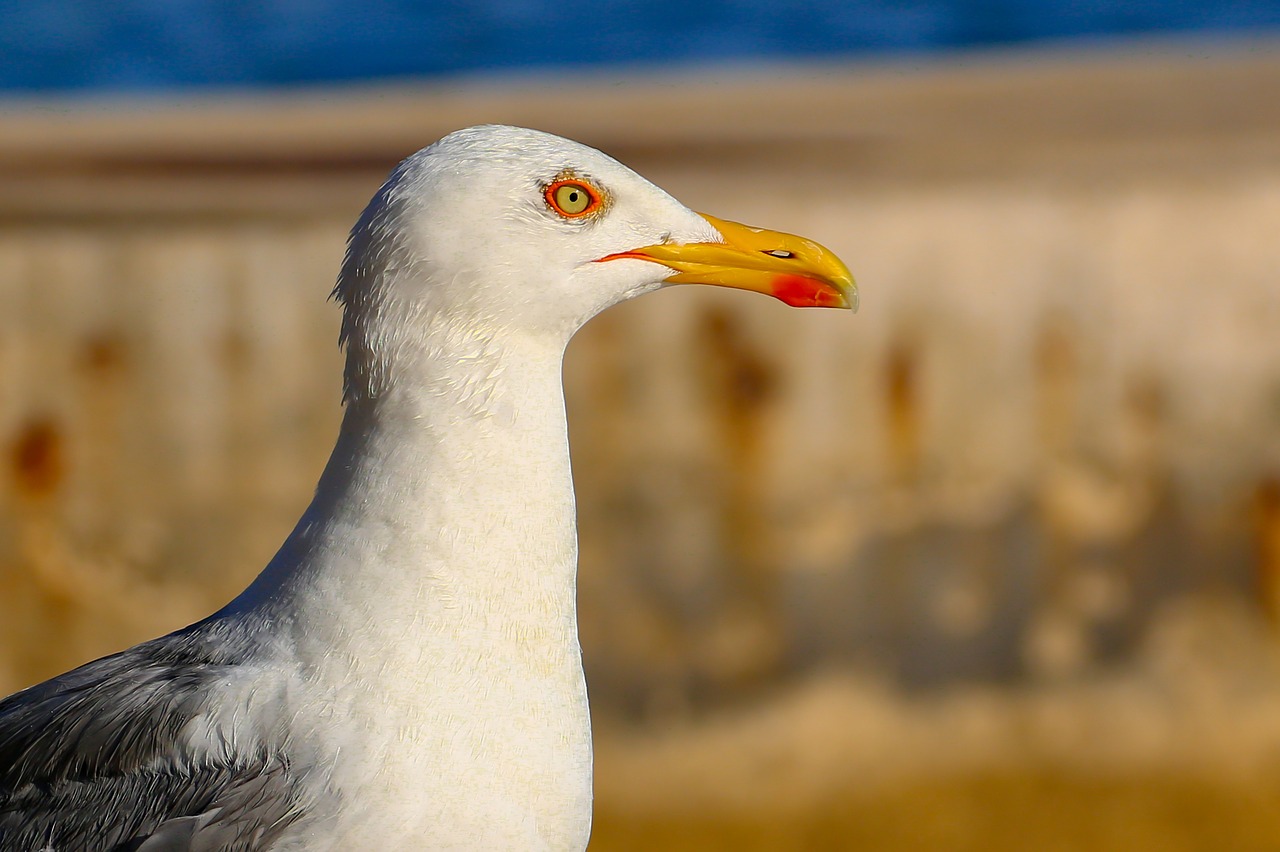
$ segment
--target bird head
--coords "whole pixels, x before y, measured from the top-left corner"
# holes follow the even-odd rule
[[[349,347],[376,347],[391,325],[441,317],[476,328],[517,328],[532,334],[551,334],[565,341],[583,323],[612,304],[673,284],[706,284],[764,292],[792,305],[857,308],[856,288],[848,269],[834,254],[815,242],[797,236],[750,227],[696,213],[619,162],[590,147],[538,131],[502,126],[480,126],[454,132],[401,162],[369,204],[354,229],[335,293],[345,306],[343,335]]]

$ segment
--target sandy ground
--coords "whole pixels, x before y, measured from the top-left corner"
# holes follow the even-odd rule
[[[816,673],[755,706],[648,731],[605,725],[599,730],[596,849],[857,849],[1038,850],[1130,849],[1195,850],[1276,848],[1280,817],[1274,805],[1280,784],[1280,662],[1270,634],[1249,609],[1225,600],[1208,600],[1167,611],[1136,661],[1123,669],[1064,682],[1001,688],[973,686],[908,697],[884,683],[843,672]]]

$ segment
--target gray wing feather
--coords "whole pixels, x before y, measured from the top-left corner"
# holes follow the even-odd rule
[[[279,795],[284,792],[284,803],[288,803],[290,783],[278,764],[254,777],[243,777],[208,810],[195,816],[171,819],[163,823],[137,847],[138,852],[219,852],[223,850],[262,849],[292,822],[290,811],[281,811]]]
[[[184,754],[177,746],[178,733],[216,696],[216,683],[245,657],[214,620],[96,661],[0,701],[0,850],[188,850],[265,850],[301,815],[299,779],[282,752],[263,746],[248,754],[224,756]]]

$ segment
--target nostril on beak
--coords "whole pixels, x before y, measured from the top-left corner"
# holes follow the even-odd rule
[[[788,259],[794,256],[792,252],[778,249],[780,250],[767,250],[763,252],[774,257],[784,259]]]

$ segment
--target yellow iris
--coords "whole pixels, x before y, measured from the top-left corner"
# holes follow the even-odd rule
[[[593,201],[592,195],[583,185],[574,183],[565,183],[556,188],[554,194],[554,202],[559,211],[568,215],[579,215],[586,211]]]
[[[560,215],[570,219],[578,219],[582,216],[588,216],[600,209],[600,193],[590,184],[578,178],[562,178],[548,187],[544,194],[549,206]]]

